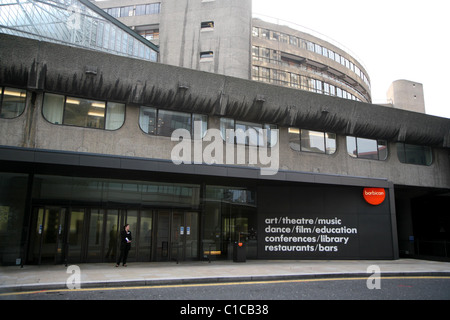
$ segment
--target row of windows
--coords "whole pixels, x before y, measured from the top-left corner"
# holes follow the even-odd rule
[[[166,110],[152,107],[140,106],[139,126],[146,134],[153,135],[171,137],[173,132],[178,129],[184,129],[190,132],[194,139],[201,139],[206,135],[208,119],[206,115],[200,114]],[[254,146],[274,146],[278,140],[278,136],[275,130],[277,126],[269,124],[260,124],[240,121],[228,118],[220,118],[220,130],[222,138],[225,142]]]
[[[108,13],[108,14],[116,18],[125,17],[145,15],[160,14],[161,4],[159,3],[152,3],[150,4],[145,4],[133,6],[128,6],[109,8],[103,10]]]
[[[353,63],[344,57],[332,50],[320,45],[304,39],[295,36],[273,31],[263,28],[253,27],[253,31],[252,36],[262,38],[289,44],[321,55],[326,57],[344,66],[354,72],[370,87],[370,83],[368,78],[362,70]]]
[[[289,144],[292,149],[297,151],[306,152],[326,154],[330,155],[335,153],[337,149],[336,144],[336,134],[332,133],[307,130],[295,128],[288,128],[289,138]],[[388,152],[387,141],[383,140],[370,139],[358,137],[348,136],[346,138],[347,152],[351,157],[355,158],[385,161],[388,157]],[[397,143],[397,154],[398,158],[401,163],[410,164],[424,165],[428,166],[432,164],[432,152],[430,147],[413,145],[402,143]]]
[[[294,67],[308,72],[309,73],[314,73],[322,77],[328,78],[348,89],[348,91],[353,91],[354,98],[350,97],[347,98],[360,101],[361,100],[356,96],[359,95],[369,101],[370,99],[367,95],[357,90],[353,85],[348,83],[342,78],[333,73],[311,65],[302,63],[304,59],[299,57],[299,60],[294,60],[291,58],[284,57],[282,52],[262,47],[254,46],[252,48],[252,61],[259,61],[284,66]],[[274,79],[279,80],[279,84],[286,86],[291,86],[296,88],[300,88],[304,90],[310,90],[307,88],[303,88],[296,85],[298,74],[292,73],[294,76],[293,82],[288,78],[290,73],[288,72],[275,69],[271,69],[273,73],[286,74],[285,79]],[[255,74],[260,71],[257,70],[258,66],[253,65],[252,68],[254,68],[253,73]],[[328,90],[320,93],[329,94]],[[330,93],[332,95],[337,95],[340,97],[344,97],[341,95]],[[259,75],[259,77],[264,78],[264,77]],[[324,88],[325,91],[328,88]]]
[[[46,93],[43,102],[43,115],[46,120],[54,124],[58,124],[110,130],[117,130],[124,124],[125,116],[125,104]],[[140,110],[139,123],[141,129],[149,135],[164,136],[170,137],[175,129],[185,129],[192,133],[195,139],[200,139],[204,137],[208,128],[208,119],[207,115],[166,110],[142,106]],[[253,123],[227,118],[220,118],[220,130],[223,140],[228,143],[265,147],[272,147],[278,143],[277,125]],[[289,144],[292,150],[304,152],[320,153],[331,155],[337,151],[336,134],[295,128],[288,128]],[[351,157],[383,161],[388,159],[388,141],[346,136],[347,152]],[[27,91],[6,87],[2,87],[0,101],[0,118],[10,119],[20,116],[25,108]],[[432,152],[430,147],[397,143],[397,155],[401,163],[424,165],[432,165]]]
[[[320,80],[293,73],[262,67],[252,66],[252,80],[276,84],[322,94],[358,101],[362,101],[358,97],[343,89],[336,86]]]

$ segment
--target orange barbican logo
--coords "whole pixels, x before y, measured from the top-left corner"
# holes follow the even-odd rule
[[[363,193],[364,198],[369,204],[374,205],[379,205],[384,202],[386,195],[385,189],[383,188],[364,188]]]

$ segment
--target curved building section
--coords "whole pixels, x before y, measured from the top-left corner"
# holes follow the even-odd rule
[[[349,54],[335,45],[307,33],[296,30],[290,27],[264,21],[258,18],[253,18],[252,35],[252,80],[260,81],[348,99],[371,103],[371,92],[369,76],[362,64]]]

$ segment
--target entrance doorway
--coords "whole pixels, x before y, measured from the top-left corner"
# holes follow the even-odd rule
[[[133,239],[128,261],[158,261],[173,260],[180,261],[185,260],[198,259],[199,246],[198,235],[198,212],[164,209],[107,209],[92,207],[82,207],[78,208],[55,206],[34,206],[32,212],[27,263],[34,264],[44,264],[108,262],[115,262],[119,249],[119,236],[121,229],[125,224],[129,224]]]
[[[180,261],[198,259],[199,246],[198,235],[198,212],[170,210],[157,210],[156,253],[156,261],[173,260]]]
[[[28,255],[28,262],[35,264],[55,264],[67,262],[69,260],[81,261],[85,242],[83,237],[85,217],[85,209],[74,209],[70,210],[62,207],[34,207],[32,215],[29,252]]]

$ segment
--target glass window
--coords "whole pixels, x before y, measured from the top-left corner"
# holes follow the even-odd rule
[[[252,46],[252,56],[253,60],[258,61],[259,59],[259,47],[255,46]]]
[[[206,22],[201,22],[201,28],[203,29],[210,28],[214,28],[214,21],[204,21]]]
[[[66,100],[64,112],[64,124],[84,127],[99,128],[104,128],[105,109],[106,107],[105,102],[79,98],[67,97]]]
[[[303,128],[300,132],[301,140],[301,151],[307,152],[324,153],[325,153],[325,144],[324,133],[322,132],[313,131],[309,130],[303,130]]]
[[[323,92],[325,95],[329,95],[330,93],[330,86],[329,84],[324,82],[323,85]]]
[[[135,15],[137,16],[141,15],[145,15],[146,13],[146,6],[145,4],[143,5],[136,5],[135,11]]]
[[[262,129],[262,125],[254,123],[236,121],[235,126],[236,144],[242,144],[254,146],[258,146],[263,143]]]
[[[340,55],[337,53],[335,53],[334,56],[335,61],[339,63],[340,63],[341,59]]]
[[[270,70],[269,68],[261,67],[260,68],[260,75],[261,79],[259,80],[262,80],[264,82],[269,82],[270,80]]]
[[[397,154],[400,162],[407,164],[411,164],[431,166],[432,162],[432,152],[430,147],[424,146],[414,145],[402,143],[397,143]]]
[[[296,128],[290,128],[288,129],[289,139],[289,144],[290,148],[296,151],[300,151],[300,129]]]
[[[298,46],[298,38],[297,38],[293,36],[289,36],[289,42],[291,45]]]
[[[348,154],[352,157],[365,159],[380,160],[386,160],[388,155],[387,146],[387,142],[384,140],[378,140],[347,136],[347,150]]]
[[[280,37],[280,33],[273,31],[272,30],[272,35],[271,40],[279,41]]]
[[[205,52],[200,52],[200,59],[205,59],[214,58],[214,54],[213,51],[203,51]]]
[[[254,66],[253,64],[252,69],[252,80],[259,80],[259,68],[258,66]]]
[[[187,129],[190,133],[194,132],[194,139],[201,139],[206,135],[207,127],[207,116],[200,114],[194,114],[164,110],[159,110],[155,108],[141,106],[140,111],[139,124],[141,129],[148,134],[166,136],[170,137],[175,129]],[[197,130],[195,124],[199,122],[199,126]]]
[[[26,214],[28,175],[23,174],[5,173],[0,173],[0,234],[1,238],[0,253],[0,264],[5,265],[12,265],[16,264],[16,258],[21,256],[21,250],[23,247],[21,244],[22,229],[25,223],[28,219],[25,218]]]
[[[300,88],[300,75],[292,73],[290,74],[291,86],[295,88]]]
[[[233,119],[224,118],[220,118],[220,128],[222,139],[226,141],[226,143],[233,144],[234,142],[234,129],[235,124]]]
[[[336,94],[336,88],[335,86],[330,84],[330,95],[335,96]]]
[[[171,111],[163,110],[158,110],[157,133],[157,135],[166,136],[170,137],[175,129],[185,129],[191,132],[192,126],[191,115],[187,113]]]
[[[290,148],[296,151],[328,154],[330,155],[336,153],[336,134],[295,128],[288,128],[289,138],[289,142]]]
[[[335,55],[334,51],[329,50],[328,53],[328,57],[333,60],[335,59]]]
[[[320,45],[316,44],[314,44],[315,48],[315,52],[319,54],[322,54],[322,47]]]
[[[109,102],[107,104],[106,114],[105,127],[106,130],[116,130],[120,128],[124,123],[125,117],[125,104]]]
[[[194,130],[194,139],[201,139],[206,135],[207,129],[207,115],[198,114],[194,114],[192,115]],[[200,132],[198,129],[200,128]],[[196,127],[197,126],[198,126],[200,127]]]
[[[118,18],[120,15],[120,8],[116,7],[118,8],[113,8],[105,9],[106,12],[110,15],[116,18]]]
[[[328,133],[316,131],[306,130],[300,130],[301,142],[300,146],[301,151],[306,152],[320,153],[331,154],[335,153],[336,149],[336,138],[335,134]]]
[[[46,93],[44,96],[43,111],[43,115],[46,120],[52,123],[102,129],[111,130],[117,130],[123,125],[125,116],[125,104],[93,100],[71,97],[66,97],[61,95]]]
[[[15,118],[21,115],[25,109],[26,99],[26,94],[27,96],[26,90],[5,87],[2,89],[2,93],[0,99],[0,118],[4,118],[8,119]]]
[[[145,133],[150,134],[156,134],[156,112],[157,112],[155,108],[147,107],[141,107],[140,110],[140,114],[139,121],[140,127]]]
[[[239,121],[235,121],[234,119],[224,118],[220,118],[220,127],[222,139],[231,144],[235,142],[238,144],[266,147],[273,147],[278,141],[277,125],[267,124],[261,124]]]
[[[147,15],[154,14],[158,14],[160,13],[160,9],[161,5],[160,3],[153,3],[151,4],[147,4],[146,7],[146,13]]]
[[[45,119],[52,123],[57,124],[63,124],[64,104],[65,97],[61,95],[52,94],[46,93],[44,97],[43,111],[43,115]]]
[[[326,154],[333,154],[335,153],[337,149],[336,140],[336,134],[332,133],[325,133],[325,138]]]
[[[125,7],[121,7],[120,10],[120,17],[126,17],[133,16],[133,6],[127,6]]]
[[[270,124],[266,124],[265,123],[264,128],[266,131],[266,135],[265,139],[266,139],[263,144],[263,145],[268,147],[272,147],[276,145],[278,141],[278,127],[275,125]],[[267,142],[267,146],[266,144]]]

